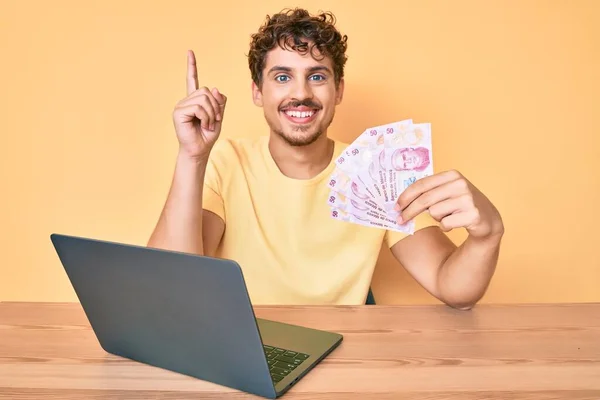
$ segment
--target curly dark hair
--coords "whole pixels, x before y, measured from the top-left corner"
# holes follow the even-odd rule
[[[263,70],[267,53],[277,45],[285,49],[294,50],[302,54],[310,52],[313,58],[319,59],[314,52],[315,48],[321,55],[321,59],[329,56],[332,60],[336,87],[344,75],[344,68],[347,58],[346,54],[347,44],[347,35],[342,35],[335,27],[336,17],[330,12],[323,12],[315,16],[311,16],[308,11],[298,8],[294,9],[286,9],[276,14],[271,17],[267,16],[265,23],[261,26],[258,32],[252,35],[248,60],[252,78],[257,87],[261,87]],[[307,40],[313,43],[309,48],[308,42],[302,40]]]

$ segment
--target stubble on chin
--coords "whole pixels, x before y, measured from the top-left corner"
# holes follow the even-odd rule
[[[332,115],[330,119],[324,124],[324,129],[321,125],[313,134],[307,134],[308,131],[315,129],[313,125],[307,127],[299,126],[294,126],[292,129],[292,134],[288,134],[283,131],[280,126],[277,127],[273,124],[269,122],[269,125],[272,131],[280,137],[288,144],[295,147],[307,146],[317,141],[323,134],[332,122],[334,115]],[[298,135],[294,134],[296,133],[301,133]]]
[[[274,130],[275,133],[282,138],[285,142],[291,146],[298,147],[303,146],[307,146],[315,142],[322,135],[322,131],[319,130],[311,134],[306,135],[305,132],[312,128],[297,127],[292,130],[295,132],[299,132],[299,135],[291,134],[293,135],[287,134],[280,130]]]

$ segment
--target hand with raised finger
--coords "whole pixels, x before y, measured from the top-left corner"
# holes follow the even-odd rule
[[[453,229],[464,227],[472,237],[485,238],[502,235],[504,230],[502,220],[498,211],[488,198],[466,179],[463,175],[456,171],[447,171],[419,179],[413,183],[400,195],[395,210],[400,211],[399,224],[412,219],[423,212],[428,211],[433,218],[440,223],[440,227],[443,231],[447,232]]]
[[[220,134],[223,120],[227,97],[214,88],[210,90],[206,87],[199,87],[195,54],[191,49],[188,53],[187,76],[187,96],[176,104],[173,114],[173,120],[181,151],[193,158],[200,158],[207,157]]]

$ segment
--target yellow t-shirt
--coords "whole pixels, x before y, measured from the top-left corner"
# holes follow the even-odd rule
[[[220,138],[213,148],[206,173],[203,194],[203,208],[220,216],[225,222],[224,236],[217,250],[217,257],[235,260],[241,266],[251,300],[255,304],[364,304],[383,241],[390,247],[407,235],[402,233],[340,221],[331,217],[327,200],[329,192],[327,180],[334,170],[336,158],[347,145],[336,141],[334,157],[328,167],[312,179],[302,180],[289,178],[282,174],[274,161],[268,148],[268,136],[255,139],[238,139]],[[424,213],[415,219],[417,229],[434,224],[428,213]]]

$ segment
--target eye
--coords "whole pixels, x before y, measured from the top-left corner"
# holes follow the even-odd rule
[[[279,75],[275,77],[275,80],[279,82],[285,82],[290,78],[286,75]]]
[[[327,78],[323,75],[317,74],[316,75],[312,75],[310,78],[310,79],[318,81],[322,81],[326,79]]]

